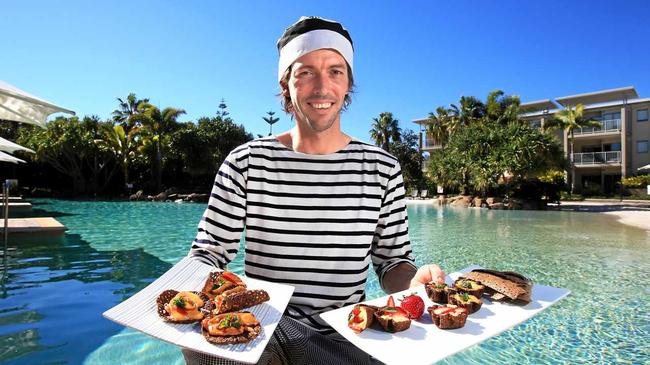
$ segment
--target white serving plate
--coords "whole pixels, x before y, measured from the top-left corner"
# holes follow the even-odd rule
[[[354,305],[344,307],[321,314],[322,318],[344,337],[362,350],[386,364],[405,364],[414,365],[434,363],[496,335],[534,316],[569,294],[570,290],[535,284],[532,290],[532,302],[524,306],[489,301],[484,296],[482,308],[468,317],[464,327],[452,330],[441,330],[433,324],[426,309],[421,319],[412,321],[410,328],[399,333],[388,333],[372,327],[358,334],[354,333],[347,325],[348,316]],[[423,285],[393,295],[397,306],[404,295],[415,292],[424,299],[426,308],[434,304],[427,296]],[[462,274],[481,267],[473,266],[449,275],[446,279],[449,285]],[[364,303],[379,306],[386,306],[388,295]]]
[[[156,280],[133,296],[103,313],[104,317],[123,325],[170,343],[199,352],[247,363],[256,363],[271,337],[294,291],[292,286],[274,283],[242,277],[249,289],[265,289],[269,294],[270,300],[264,303],[246,309],[254,314],[261,324],[263,329],[259,336],[249,343],[232,345],[215,345],[207,342],[201,334],[199,324],[172,324],[164,321],[158,316],[156,300],[159,294],[168,289],[172,289],[180,291],[201,291],[209,273],[217,270],[211,266],[190,258],[185,257]]]

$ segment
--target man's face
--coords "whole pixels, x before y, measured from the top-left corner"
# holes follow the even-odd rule
[[[298,123],[302,123],[315,132],[324,132],[340,121],[340,112],[343,106],[345,96],[349,88],[349,78],[347,65],[345,60],[338,52],[328,49],[321,49],[306,54],[297,59],[292,66],[288,83],[286,89],[290,94],[294,114]]]

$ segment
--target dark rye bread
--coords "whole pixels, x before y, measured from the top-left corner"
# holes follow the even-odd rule
[[[254,339],[258,336],[262,329],[260,324],[250,327],[250,330],[238,335],[216,336],[210,334],[202,322],[201,329],[202,334],[207,341],[214,344],[224,345],[231,344],[246,343]],[[207,317],[204,322],[208,320]],[[243,313],[249,313],[247,312],[240,312]]]
[[[268,301],[270,298],[268,293],[264,290],[247,290],[243,291],[230,294],[215,297],[205,309],[209,310],[213,315],[229,312],[237,311],[241,309],[253,306]]]
[[[190,323],[200,321],[200,319],[196,320],[175,321],[169,318],[170,314],[165,309],[165,305],[169,303],[180,291],[169,289],[163,292],[158,296],[156,301],[157,305],[157,312],[160,317],[164,320],[171,323],[179,323],[177,324]],[[208,296],[201,292],[191,291],[190,292],[199,296],[203,300],[204,304],[203,308],[199,308],[199,312],[205,313],[204,311],[209,304],[209,300]]]
[[[491,294],[494,300],[508,299],[514,302],[525,304],[530,302],[532,289],[533,284],[531,280],[516,272],[491,270],[487,269],[476,269],[469,273],[463,275],[461,278],[473,280],[478,282],[486,287],[486,293]]]

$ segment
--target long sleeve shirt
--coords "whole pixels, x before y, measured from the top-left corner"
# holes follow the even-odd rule
[[[217,173],[207,208],[199,224],[189,255],[223,269],[235,258],[240,249],[241,235],[245,230],[245,272],[247,277],[292,285],[295,289],[286,314],[324,332],[332,331],[318,315],[322,312],[364,300],[368,270],[371,264],[381,282],[388,271],[403,262],[415,266],[409,240],[405,194],[400,165],[395,158],[380,148],[354,140],[338,152],[325,155],[312,155],[295,152],[270,137],[252,141],[237,148],[230,153]]]

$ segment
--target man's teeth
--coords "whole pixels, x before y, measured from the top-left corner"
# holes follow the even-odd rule
[[[312,107],[319,109],[325,109],[331,107],[332,103],[315,103],[311,105],[314,106]]]

